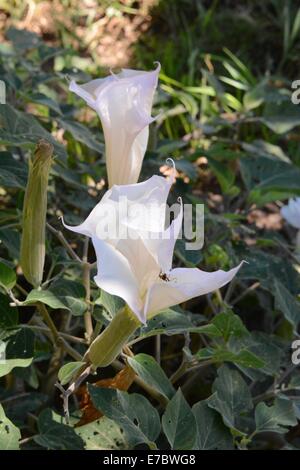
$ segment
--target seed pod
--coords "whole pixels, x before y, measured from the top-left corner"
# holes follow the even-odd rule
[[[23,207],[23,212],[22,233],[20,263],[25,277],[34,287],[38,287],[42,282],[45,254],[45,232],[47,205],[47,190],[49,173],[52,161],[53,149],[53,145],[44,140],[40,140],[37,145],[33,158],[29,162],[29,173]]]

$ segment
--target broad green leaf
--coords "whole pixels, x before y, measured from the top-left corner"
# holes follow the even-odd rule
[[[272,406],[268,406],[262,402],[257,405],[255,411],[256,433],[270,431],[280,433],[284,433],[288,431],[287,426],[293,426],[297,425],[297,420],[294,407],[293,402],[286,397],[284,398],[277,398]]]
[[[202,401],[195,404],[192,409],[196,421],[197,429],[196,441],[194,449],[197,450],[224,450],[233,449],[233,445],[231,433],[223,423],[222,419],[217,412],[209,407],[206,401]]]
[[[1,293],[0,294],[0,328],[6,329],[16,327],[18,324],[18,311],[16,307],[12,307],[9,305],[10,301],[9,297]]]
[[[53,144],[55,153],[64,161],[66,157],[66,152],[64,147],[56,141],[53,137],[37,120],[33,115],[20,111],[18,111],[8,104],[4,104],[0,106],[0,123],[2,124],[2,128],[0,128],[0,143],[9,146],[23,146],[27,147],[37,143],[42,138],[43,138]]]
[[[105,309],[110,315],[112,317],[122,308],[123,308],[125,304],[123,300],[120,297],[114,296],[102,290],[100,296],[95,302],[96,305],[102,305]]]
[[[38,424],[39,434],[34,436],[34,441],[41,446],[47,449],[52,450],[80,450],[84,448],[84,443],[82,439],[74,430],[74,429],[67,425],[61,424],[54,420],[51,409],[45,409],[40,413],[38,420]]]
[[[74,316],[80,316],[86,311],[87,307],[85,300],[85,289],[81,283],[79,282],[66,279],[62,279],[51,284],[51,290],[67,307],[71,311]]]
[[[14,270],[5,264],[1,262],[0,263],[0,285],[9,290],[13,288],[16,282],[16,274]]]
[[[85,363],[80,361],[75,361],[77,362],[70,362],[62,366],[59,370],[58,374],[58,378],[62,386],[66,384],[71,380],[74,375]]]
[[[54,309],[66,309],[66,305],[52,292],[49,290],[41,290],[33,289],[27,296],[26,300],[23,303],[23,305],[32,305],[38,302],[41,302],[45,304]]]
[[[26,187],[27,177],[28,174],[27,167],[24,163],[22,163],[15,158],[11,152],[0,152],[0,186],[7,188],[20,188],[22,189]]]
[[[28,29],[18,29],[14,27],[11,27],[7,30],[6,35],[9,41],[11,41],[16,49],[23,53],[28,49],[34,49],[40,44],[41,40],[37,34],[27,30]]]
[[[6,247],[11,258],[14,259],[18,260],[19,258],[20,236],[20,232],[15,230],[9,229],[0,229],[0,243],[2,243],[2,245]]]
[[[232,191],[234,187],[235,177],[235,173],[230,168],[228,164],[229,163],[222,163],[212,158],[209,158],[209,165],[216,177],[220,185],[222,192],[235,195],[236,191],[233,194]]]
[[[41,302],[54,309],[68,309],[73,315],[78,316],[82,315],[86,310],[87,307],[84,299],[85,297],[85,289],[80,283],[73,281],[65,280],[61,280],[52,284],[50,289],[44,290],[33,289],[28,295],[26,299],[23,303],[23,305],[31,305],[37,302]]]
[[[196,434],[196,423],[195,418],[190,407],[186,401],[180,389],[178,389],[176,393],[167,406],[164,414],[162,418],[162,424],[163,430],[173,450],[185,450],[194,449]]]
[[[273,295],[274,293],[274,282],[276,278],[293,294],[298,295],[300,288],[300,275],[292,264],[286,257],[284,258],[253,248],[249,249],[243,249],[238,252],[239,259],[245,259],[248,263],[243,264],[243,268],[238,274],[238,278],[244,280],[252,280],[259,281],[262,287],[267,290]]]
[[[178,239],[175,246],[175,255],[188,267],[195,267],[199,264],[203,257],[202,251],[198,250],[187,250],[185,247],[186,242],[182,239]]]
[[[27,95],[28,100],[35,103],[45,106],[50,109],[54,111],[56,113],[60,115],[62,114],[59,104],[51,98],[42,93],[32,93],[34,94]]]
[[[84,446],[86,450],[126,450],[129,448],[127,440],[125,434],[121,432],[120,426],[110,419],[104,416],[99,419],[95,421],[85,425],[79,427],[75,429],[76,434],[80,436],[84,442]]]
[[[10,373],[14,368],[19,367],[28,367],[31,363],[33,359],[34,358],[27,358],[25,359],[9,359],[1,360],[0,363],[0,377],[4,376]]]
[[[289,291],[280,281],[276,279],[274,285],[275,304],[275,308],[281,311],[285,317],[289,322],[289,323],[293,325],[294,331],[297,331],[297,328],[300,321],[300,303],[296,299]]]
[[[213,395],[208,400],[208,405],[220,413],[223,419],[225,425],[234,430],[242,432],[239,428],[239,423],[241,414],[251,410],[253,406],[250,392],[247,384],[238,372],[229,368],[228,366],[224,365],[218,369],[218,376],[215,380],[213,386]]]
[[[95,407],[101,411],[107,417],[115,421],[126,434],[130,446],[135,446],[141,443],[146,443],[151,446],[160,433],[160,419],[157,411],[144,396],[137,394],[130,394],[113,389],[95,387],[89,385],[88,389]]]
[[[20,431],[6,416],[4,412],[3,408],[0,403],[0,451],[9,450],[19,450],[19,440],[21,439],[21,435]]]
[[[236,353],[230,351],[230,350],[222,348],[204,348],[199,351],[194,355],[198,360],[209,359],[216,363],[221,362],[232,362],[236,364],[239,364],[245,367],[256,368],[260,368],[264,366],[264,361],[251,352],[245,349],[243,349]]]
[[[223,337],[224,341],[228,341],[231,336],[238,337],[244,336],[249,334],[241,319],[230,311],[218,314],[214,317],[210,324],[205,325],[198,327],[198,332],[206,334],[212,337]]]
[[[282,161],[277,158],[263,157],[248,157],[241,159],[240,165],[241,167],[241,174],[246,185],[250,191],[249,200],[260,205],[279,199],[285,199],[300,193],[300,169],[289,163]]]
[[[136,373],[138,375],[142,378],[144,382],[155,389],[167,399],[171,399],[175,392],[175,390],[165,373],[158,363],[155,360],[152,356],[146,354],[140,353],[128,359],[129,364]]]
[[[59,124],[62,128],[71,133],[75,140],[84,144],[88,147],[97,152],[101,153],[104,151],[104,147],[103,143],[98,140],[89,129],[89,128],[78,122],[65,119],[58,119]]]
[[[152,336],[159,334],[172,335],[184,333],[191,331],[197,331],[198,327],[193,324],[191,320],[186,313],[184,314],[172,309],[167,309],[158,314],[147,322],[147,325],[141,328],[140,333],[140,338],[144,338]],[[201,317],[202,320],[206,317]]]
[[[20,359],[18,358],[26,359],[34,357],[34,345],[35,337],[34,332],[27,328],[19,328],[17,332],[14,335],[9,337],[6,348],[6,359]]]
[[[286,133],[290,131],[295,127],[300,125],[300,111],[298,106],[294,105],[291,101],[290,97],[286,97],[286,99],[279,103],[276,102],[268,103],[264,111],[262,122],[268,126],[272,131],[278,134],[282,134]]]
[[[278,343],[275,337],[259,332],[252,332],[249,336],[242,338],[232,339],[229,346],[231,351],[236,352],[240,351],[242,349],[246,349],[252,353],[261,360],[264,362],[263,366],[259,369],[248,368],[241,364],[237,363],[237,365],[246,375],[254,380],[261,380],[265,379],[265,375],[273,376],[279,372],[281,358],[284,352],[281,344]]]

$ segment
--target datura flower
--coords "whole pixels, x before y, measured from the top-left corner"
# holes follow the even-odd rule
[[[109,186],[136,183],[139,177],[144,156],[147,146],[149,134],[149,124],[155,120],[151,116],[151,111],[154,94],[157,84],[160,65],[155,70],[147,72],[129,69],[124,69],[118,74],[112,74],[106,78],[93,80],[85,84],[79,85],[72,79],[69,89],[85,100],[88,105],[96,111],[101,120],[105,141],[106,162]]]
[[[94,279],[99,287],[110,294],[118,296],[122,298],[140,322],[144,323],[161,310],[181,303],[192,298],[206,294],[220,288],[232,280],[242,264],[226,272],[222,270],[212,272],[205,272],[196,268],[172,268],[172,261],[175,243],[181,229],[183,213],[181,202],[179,212],[170,225],[165,228],[166,208],[167,198],[173,181],[173,177],[169,179],[159,176],[152,176],[148,181],[131,185],[113,186],[105,195],[82,224],[75,227],[65,225],[68,229],[91,237],[96,252],[98,272]],[[119,237],[109,231],[105,231],[104,226],[114,227],[113,218],[117,215],[119,228],[128,230],[127,236]],[[127,202],[127,211],[122,211],[123,199]],[[143,210],[137,211],[137,207]]]
[[[281,210],[281,214],[286,221],[291,225],[296,228],[300,230],[300,197],[297,198],[289,200],[288,205],[283,206]]]

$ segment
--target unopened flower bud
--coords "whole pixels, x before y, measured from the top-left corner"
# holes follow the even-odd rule
[[[25,277],[34,287],[38,287],[41,283],[43,276],[45,253],[45,232],[47,205],[47,190],[49,173],[52,161],[53,149],[53,145],[44,140],[40,140],[37,145],[33,158],[29,161],[29,173],[24,200],[23,211],[22,233],[20,263]]]

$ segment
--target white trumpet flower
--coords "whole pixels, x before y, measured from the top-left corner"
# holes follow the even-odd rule
[[[88,105],[96,111],[101,120],[105,141],[106,162],[109,186],[137,183],[139,177],[144,156],[147,148],[149,133],[149,124],[155,120],[151,116],[151,111],[154,94],[157,85],[160,68],[159,63],[155,71],[146,72],[129,69],[124,69],[118,74],[112,74],[106,78],[93,80],[85,84],[79,85],[72,79],[69,89],[85,100]]]
[[[160,176],[152,176],[148,181],[131,185],[113,186],[105,195],[82,224],[75,227],[65,225],[69,230],[90,236],[96,251],[98,272],[94,279],[97,285],[106,292],[121,297],[127,304],[139,320],[143,323],[163,309],[179,304],[189,299],[206,294],[220,288],[232,280],[242,264],[226,272],[222,270],[211,272],[205,272],[196,268],[178,268],[172,269],[172,261],[175,243],[181,229],[183,212],[181,203],[179,213],[169,226],[165,229],[165,211],[168,194],[173,181]],[[109,231],[104,237],[102,224],[107,223],[107,216],[110,221],[117,214],[120,227],[128,229],[128,237],[122,237],[110,236]],[[134,217],[120,214],[120,198],[126,198],[129,211],[138,203],[145,209]],[[154,207],[154,216],[150,217],[149,206]]]
[[[296,228],[300,230],[300,197],[294,199],[290,199],[287,205],[283,206],[281,209],[281,214],[284,219],[291,225]]]

